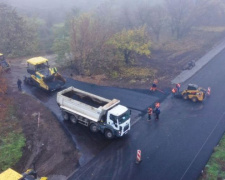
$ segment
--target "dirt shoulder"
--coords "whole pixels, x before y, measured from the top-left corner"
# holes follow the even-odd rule
[[[26,140],[26,144],[23,149],[23,153],[22,157],[19,161],[13,168],[20,173],[25,172],[28,168],[33,168],[34,163],[38,176],[60,175],[60,178],[68,176],[79,164],[79,152],[70,138],[66,133],[57,119],[47,107],[43,106],[40,101],[29,95],[22,92],[18,91],[16,82],[18,78],[23,79],[23,77],[26,73],[26,62],[27,58],[19,58],[10,60],[11,66],[11,71],[5,74],[6,81],[8,84],[7,94],[4,95],[5,98],[10,100],[10,104],[16,108],[15,116],[19,123],[19,127],[22,131],[24,135]],[[7,125],[5,126],[10,126],[9,122]]]
[[[79,153],[70,139],[66,134],[62,128],[60,124],[54,115],[45,107],[41,103],[30,96],[21,92],[13,91],[9,90],[8,95],[13,99],[16,109],[16,114],[24,133],[26,140],[26,146],[23,150],[23,155],[19,162],[16,164],[15,169],[19,172],[25,172],[28,168],[32,168],[34,163],[39,176],[48,176],[53,174],[60,175],[68,176],[75,169],[78,164],[79,157]]]

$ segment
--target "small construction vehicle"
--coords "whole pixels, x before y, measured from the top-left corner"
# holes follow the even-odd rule
[[[211,90],[208,86],[208,89],[205,89],[201,87],[197,87],[199,86],[195,84],[188,84],[188,85],[187,89],[183,90],[181,93],[181,95],[185,101],[186,100],[189,99],[193,101],[191,102],[198,102],[196,101],[202,102],[208,94],[209,97]]]
[[[27,62],[27,71],[30,75],[30,77],[26,77],[25,75],[24,80],[25,84],[33,85],[34,86],[39,87],[47,91],[53,91],[59,89],[63,87],[66,81],[62,76],[58,73],[56,68],[50,68],[49,64],[48,63],[48,59],[41,57],[33,57],[35,58],[28,59]]]
[[[183,68],[183,70],[191,70],[194,66],[195,68],[195,61],[193,60],[191,61],[189,61]]]
[[[5,59],[4,55],[0,53],[0,69],[4,71],[9,71],[10,69],[10,65]]]
[[[0,174],[0,180],[48,180],[48,178],[47,177],[43,177],[39,178],[37,176],[37,172],[32,169],[28,169],[27,171],[22,174],[19,173],[10,168],[4,171]]]

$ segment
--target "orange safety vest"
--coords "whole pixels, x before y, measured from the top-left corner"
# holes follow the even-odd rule
[[[176,83],[176,87],[179,88],[182,86],[178,83],[177,85]]]
[[[152,108],[148,108],[148,114],[150,114],[151,115],[153,111],[153,109]]]
[[[176,89],[174,87],[172,90],[172,93],[176,93]]]

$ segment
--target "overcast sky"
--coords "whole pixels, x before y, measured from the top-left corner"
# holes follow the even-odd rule
[[[81,7],[81,8],[93,6],[97,6],[103,2],[107,0],[0,0],[0,2],[6,2],[12,5],[13,6],[21,8],[19,9],[36,8],[44,8],[42,9],[50,8],[48,9],[59,7],[68,8],[72,6],[73,7]]]
[[[90,9],[98,6],[102,3],[108,1],[112,1],[118,4],[125,2],[129,3],[129,5],[132,1],[137,3],[140,2],[145,2],[143,1],[153,4],[151,3],[157,2],[162,0],[0,0],[0,2],[8,2],[6,3],[13,5],[11,6],[17,7],[21,9],[33,8],[42,9],[48,9],[61,7],[64,8],[78,7],[84,9]]]

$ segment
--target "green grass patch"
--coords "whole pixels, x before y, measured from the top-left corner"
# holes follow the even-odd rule
[[[6,117],[2,119],[0,119],[0,172],[5,170],[10,167],[11,167],[17,163],[22,156],[22,149],[25,145],[25,139],[24,134],[23,134],[18,120],[16,117],[16,111],[15,107],[10,105],[7,109]]]
[[[205,168],[204,172],[205,172],[203,176],[199,179],[204,180],[221,179],[225,179],[225,135],[224,135],[219,144],[214,150],[214,152],[211,157]]]
[[[22,157],[22,149],[25,145],[25,138],[23,134],[21,133],[8,133],[6,137],[2,138],[1,139],[0,152],[1,156],[0,161],[0,170],[3,171],[12,166]]]

